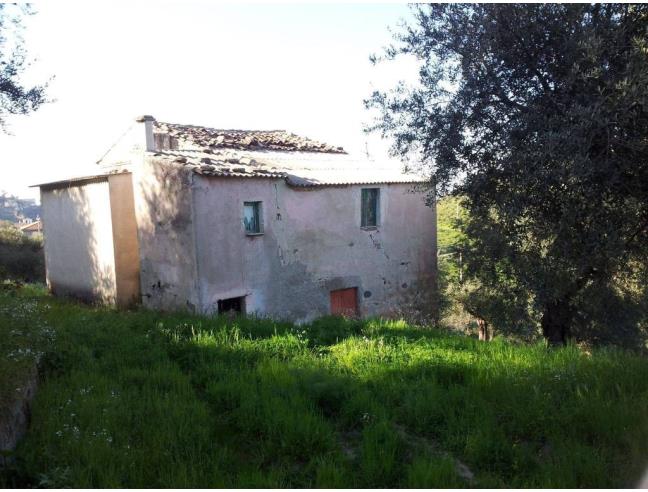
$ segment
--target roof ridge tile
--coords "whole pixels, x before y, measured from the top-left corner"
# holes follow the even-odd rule
[[[262,150],[292,152],[299,151],[303,152],[337,154],[347,154],[344,149],[292,133],[285,130],[249,130],[219,129],[202,126],[160,122],[155,121],[154,126],[154,134],[169,135],[169,139],[161,138],[159,146],[167,146],[171,149],[194,150],[217,149]]]

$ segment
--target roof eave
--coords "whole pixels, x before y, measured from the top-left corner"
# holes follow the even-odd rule
[[[123,172],[118,172],[98,174],[78,177],[31,185],[28,188],[47,188],[51,189],[56,188],[62,188],[74,186],[79,186],[91,182],[96,182],[107,181],[110,176],[129,173],[131,171],[121,171]]]

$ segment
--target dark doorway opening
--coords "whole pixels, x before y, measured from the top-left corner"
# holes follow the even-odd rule
[[[243,314],[245,306],[245,297],[236,297],[234,298],[224,299],[218,301],[218,314],[224,314],[234,312],[234,313]]]

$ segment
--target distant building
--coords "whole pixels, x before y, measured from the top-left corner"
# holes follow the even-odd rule
[[[37,238],[42,237],[42,223],[40,219],[32,222],[20,222],[19,229],[26,235],[33,238]]]
[[[126,305],[140,302],[148,308],[169,310],[184,309],[205,313],[232,310],[303,322],[328,313],[366,316],[388,314],[416,295],[428,296],[436,281],[436,208],[425,204],[424,180],[416,175],[402,173],[399,167],[350,155],[341,149],[282,131],[223,130],[157,122],[152,116],[140,117],[135,125],[99,161],[101,172],[88,176],[40,185],[48,285],[53,292]]]

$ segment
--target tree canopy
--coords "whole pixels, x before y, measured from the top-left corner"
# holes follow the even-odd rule
[[[389,92],[375,92],[367,102],[382,114],[374,127],[393,140],[393,153],[400,155],[415,153],[432,168],[438,194],[463,194],[470,217],[465,223],[467,271],[489,289],[515,285],[516,302],[536,311],[544,335],[552,342],[562,343],[577,330],[593,333],[599,324],[619,323],[603,305],[627,315],[627,326],[639,327],[637,306],[645,302],[646,264],[648,257],[648,5],[614,4],[439,4],[415,6],[415,20],[396,36],[394,44],[385,51],[386,59],[409,53],[421,61],[418,86],[400,86]]]
[[[7,118],[12,115],[25,115],[37,110],[46,100],[45,90],[47,85],[25,86],[20,77],[29,64],[27,58],[21,33],[23,18],[32,13],[30,6],[20,6],[0,3],[0,130],[7,131]]]

